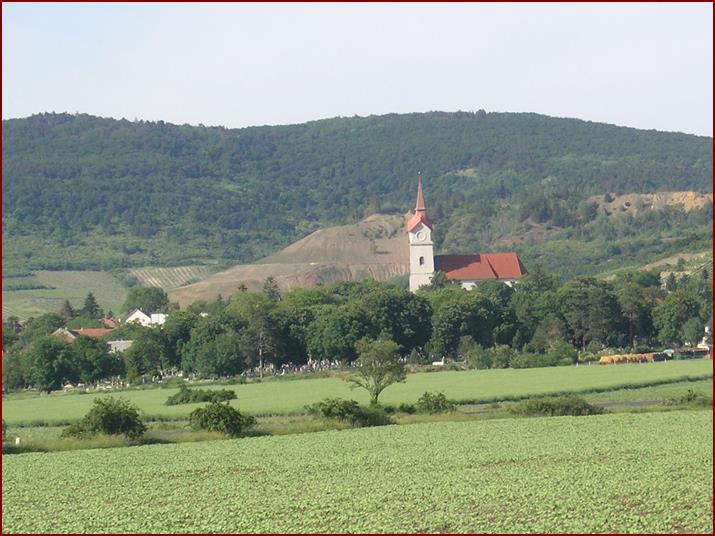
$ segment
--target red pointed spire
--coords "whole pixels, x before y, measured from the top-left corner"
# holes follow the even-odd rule
[[[424,199],[421,172],[418,172],[418,186],[416,206],[415,210],[417,211],[426,212],[426,208]]]
[[[410,219],[407,224],[408,231],[412,231],[419,223],[421,223],[434,230],[434,226],[427,216],[422,184],[421,171],[418,174],[418,188],[415,214]]]

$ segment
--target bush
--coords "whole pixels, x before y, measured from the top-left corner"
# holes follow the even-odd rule
[[[239,411],[225,403],[217,402],[211,402],[208,406],[194,410],[189,417],[190,426],[195,430],[215,431],[233,437],[240,435],[242,431],[256,423],[255,417],[242,415]]]
[[[309,413],[325,419],[346,422],[353,426],[362,427],[387,425],[393,422],[382,407],[375,405],[368,407],[363,407],[353,400],[346,400],[338,398],[327,398],[307,407]]]
[[[146,427],[140,417],[138,408],[124,398],[107,397],[95,399],[92,408],[79,422],[72,424],[62,432],[61,437],[83,437],[103,433],[109,435],[123,435],[130,439],[137,439],[146,431]]]
[[[4,419],[2,419],[2,436],[3,440],[5,440],[7,436],[8,425]]]
[[[704,394],[696,392],[689,388],[686,394],[677,398],[668,400],[665,404],[672,405],[699,407],[708,407],[712,408],[713,402],[712,398]]]
[[[225,389],[217,390],[189,389],[183,384],[179,391],[168,398],[165,404],[170,406],[184,404],[206,402],[220,402],[238,398],[234,391]]]
[[[538,416],[560,416],[569,415],[573,416],[594,415],[604,413],[604,409],[600,407],[589,404],[584,398],[573,395],[568,395],[559,397],[533,397],[524,402],[517,404],[510,408],[510,412],[521,415]]]
[[[406,403],[401,403],[398,405],[381,405],[382,409],[388,414],[402,413],[411,414],[416,413],[416,409],[415,405]]]
[[[435,393],[425,392],[418,400],[416,404],[417,410],[421,413],[427,413],[434,414],[452,411],[454,410],[454,406],[446,397],[443,393]]]

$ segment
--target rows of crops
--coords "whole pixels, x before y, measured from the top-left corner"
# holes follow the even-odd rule
[[[209,274],[209,269],[205,266],[181,266],[183,267],[163,268],[154,267],[144,268],[130,269],[129,273],[135,277],[142,286],[151,286],[160,287],[166,289],[171,289],[179,287],[191,282],[200,280],[206,278]]]
[[[7,456],[3,459],[2,518],[4,532],[458,532],[712,532],[712,413],[708,411],[681,412],[506,420],[412,425],[199,443]]]
[[[588,366],[530,369],[519,369],[425,373],[408,375],[407,382],[389,387],[380,398],[385,403],[415,402],[425,391],[440,391],[454,399],[486,399],[503,396],[516,396],[566,390],[578,390],[670,379],[685,376],[712,375],[712,360],[694,360],[688,361],[610,366]],[[300,412],[306,406],[327,397],[352,398],[362,403],[369,401],[364,391],[350,389],[347,383],[337,378],[320,379],[263,382],[259,384],[234,385],[228,387],[236,390],[238,397],[232,404],[249,413],[260,414]],[[10,424],[25,423],[42,419],[50,422],[81,418],[90,408],[95,395],[69,395],[55,393],[31,398],[9,398],[3,401],[2,415]],[[177,389],[151,389],[121,393],[141,408],[146,414],[185,418],[196,405],[164,406],[167,397],[177,392]]]

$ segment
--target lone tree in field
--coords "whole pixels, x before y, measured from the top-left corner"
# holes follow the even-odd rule
[[[384,389],[391,385],[405,380],[406,374],[403,366],[400,362],[399,345],[392,340],[378,340],[362,339],[355,344],[359,357],[356,363],[357,372],[347,380],[355,386],[361,387],[367,390],[370,396],[371,404],[376,405],[380,394]]]

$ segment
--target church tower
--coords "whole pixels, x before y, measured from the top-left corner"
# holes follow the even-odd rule
[[[415,210],[415,214],[411,217],[407,224],[410,254],[410,265],[409,290],[414,292],[421,286],[429,284],[434,273],[434,260],[432,234],[434,226],[427,216],[423,192],[421,172],[418,176],[417,198]]]

